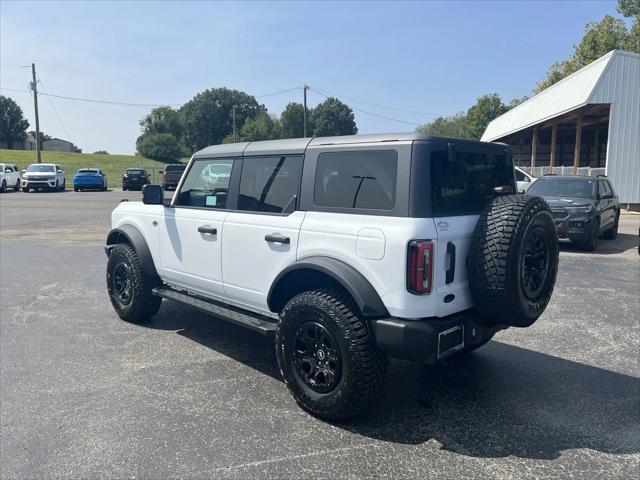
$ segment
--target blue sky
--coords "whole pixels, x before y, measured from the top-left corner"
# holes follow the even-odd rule
[[[224,3],[212,2],[44,2],[35,4],[0,1],[0,85],[1,93],[18,101],[33,127],[33,106],[27,87],[31,70],[18,67],[35,61],[43,89],[57,95],[152,104],[181,104],[206,88],[225,86],[240,89],[257,96],[308,84],[320,90],[371,103],[424,113],[389,110],[348,100],[344,100],[355,107],[411,123],[396,122],[355,111],[360,133],[413,130],[416,124],[466,109],[483,93],[498,92],[505,101],[528,94],[553,61],[569,57],[587,22],[615,12],[616,1],[358,2],[345,3],[249,2]],[[40,96],[41,130],[53,136],[70,139],[88,153],[102,148],[112,153],[133,153],[140,130],[138,122],[149,108],[99,105]],[[302,101],[302,89],[258,99],[277,115],[289,101]],[[324,99],[312,91],[308,98],[311,107]]]

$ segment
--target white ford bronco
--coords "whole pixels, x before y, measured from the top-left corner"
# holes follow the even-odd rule
[[[543,312],[553,292],[558,264],[557,231],[549,208],[541,198],[517,194],[510,149],[507,145],[438,138],[412,133],[297,139],[216,145],[194,154],[170,202],[165,202],[160,185],[145,185],[142,202],[122,202],[114,211],[106,245],[108,294],[119,317],[130,322],[144,322],[157,313],[163,299],[178,302],[264,334],[275,334],[276,355],[284,381],[300,406],[316,416],[343,421],[364,408],[381,390],[389,356],[431,363],[478,348],[490,340],[499,329],[530,326]]]

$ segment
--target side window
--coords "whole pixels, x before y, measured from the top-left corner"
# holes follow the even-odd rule
[[[600,197],[606,196],[609,192],[607,190],[605,182],[602,180],[598,180],[598,193]]]
[[[613,187],[610,182],[611,181],[607,181],[609,180],[605,181],[606,186],[607,190],[611,195],[615,195],[615,193],[613,189]]]
[[[520,171],[519,170],[515,170],[515,173],[516,181],[527,181],[527,179],[524,174]]]
[[[238,210],[259,212],[280,213],[288,213],[294,211],[296,207],[302,168],[302,156],[277,156],[273,157],[244,157],[240,182],[238,202]]]
[[[349,208],[391,210],[395,207],[398,153],[394,150],[361,150],[357,151],[327,152],[321,153],[318,157],[315,180],[314,197],[314,203],[319,206]]]
[[[222,209],[226,208],[228,189],[233,163],[233,159],[196,159],[193,163],[176,198],[174,205],[196,207]]]

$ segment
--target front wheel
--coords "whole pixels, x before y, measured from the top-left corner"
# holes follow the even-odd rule
[[[578,244],[580,248],[586,251],[595,251],[597,247],[600,234],[600,223],[599,219],[594,219],[592,223],[592,228],[589,234],[589,238],[585,241]]]
[[[14,191],[16,191],[16,192],[20,190],[21,184],[20,179],[18,179],[14,187]]]
[[[158,285],[158,280],[146,274],[143,270],[137,255],[131,246],[124,244],[114,246],[108,259],[106,276],[108,293],[112,304],[121,319],[136,323],[141,322],[156,314],[160,307],[162,298],[152,295],[152,289]]]
[[[332,290],[318,290],[301,293],[290,300],[281,312],[276,339],[277,358],[280,370],[287,386],[297,402],[303,409],[316,416],[332,420],[347,420],[362,410],[376,398],[382,389],[387,366],[387,358],[376,344],[366,323],[359,318],[357,308],[349,296],[341,292]]]
[[[613,224],[608,230],[603,233],[603,237],[604,239],[613,240],[617,237],[620,212],[619,214],[619,210],[616,214],[615,219]]]
[[[6,182],[4,179],[0,185],[0,193],[2,193],[6,192]]]

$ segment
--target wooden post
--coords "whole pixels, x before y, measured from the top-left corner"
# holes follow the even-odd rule
[[[534,127],[533,130],[532,138],[531,155],[531,166],[532,170],[535,166],[536,158],[536,153],[538,138],[538,132],[537,127]]]
[[[524,139],[520,139],[518,146],[518,166],[522,166],[523,164],[522,160],[522,155]]]
[[[557,137],[558,123],[554,122],[552,125],[551,143],[550,148],[550,166],[552,170],[555,165],[556,157],[556,149]],[[553,173],[553,170],[550,172]]]
[[[579,163],[580,158],[581,146],[582,127],[583,119],[582,115],[580,115],[577,120],[576,129],[576,133],[574,151],[574,157],[573,174],[575,175],[577,174],[577,170]]]
[[[595,135],[594,146],[594,160],[595,168],[599,168],[600,152],[600,126],[596,125]]]

